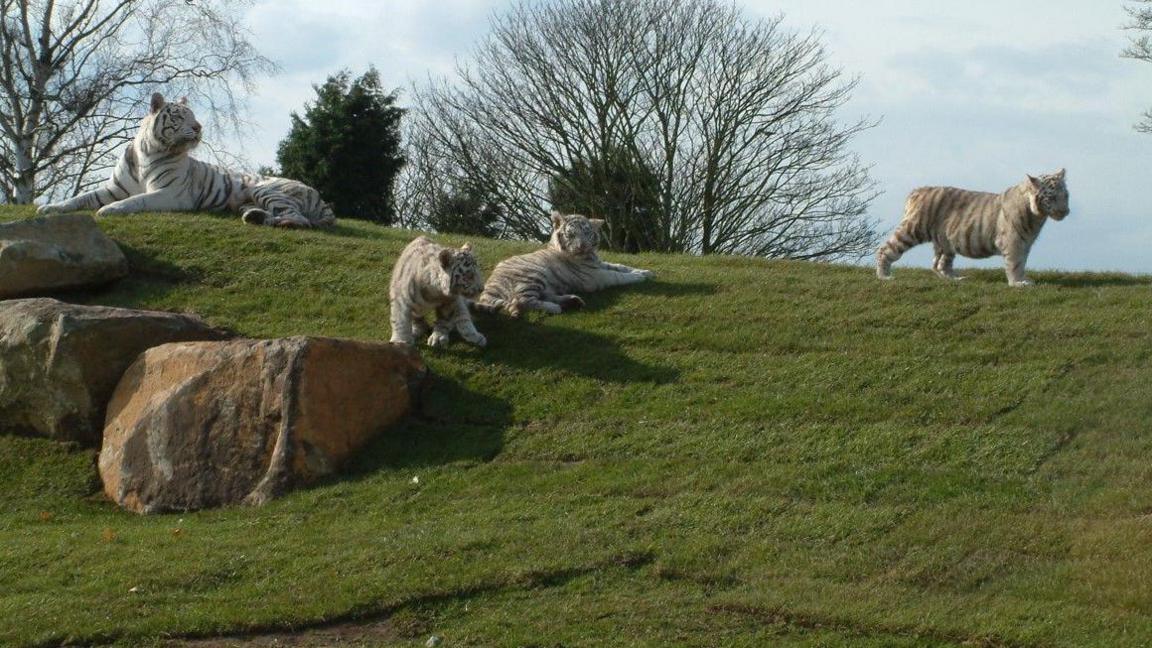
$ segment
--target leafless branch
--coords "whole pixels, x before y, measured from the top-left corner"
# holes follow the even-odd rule
[[[1131,20],[1123,28],[1137,33],[1131,40],[1129,46],[1122,51],[1122,56],[1147,62],[1152,62],[1152,0],[1130,0],[1133,5],[1124,7]],[[1152,109],[1144,113],[1142,121],[1136,125],[1137,130],[1147,133],[1152,133]]]
[[[853,137],[874,124],[866,120],[844,124],[836,118],[857,84],[827,64],[819,33],[791,33],[780,18],[756,21],[722,0],[564,0],[548,3],[521,2],[493,20],[491,32],[450,83],[430,81],[415,91],[416,105],[408,123],[409,163],[399,194],[416,221],[446,185],[468,186],[501,202],[504,235],[521,238],[545,238],[550,184],[580,161],[603,160],[621,150],[655,175],[655,209],[645,211],[650,249],[820,259],[856,257],[872,249],[876,232],[864,213],[877,192],[865,166],[848,150]]]
[[[243,101],[234,88],[250,89],[255,76],[274,70],[274,65],[255,50],[242,23],[240,11],[250,3],[246,0],[83,0],[0,0],[0,201],[27,203],[37,196],[79,192],[94,183],[116,162],[118,149],[131,139],[152,91],[188,97],[205,113],[212,131],[240,132]]]

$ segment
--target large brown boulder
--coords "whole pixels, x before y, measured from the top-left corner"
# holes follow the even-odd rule
[[[60,440],[71,440],[94,446],[99,444],[105,416],[105,407],[122,375],[143,350],[173,341],[225,339],[229,334],[209,326],[198,317],[171,313],[68,304],[47,298],[0,301],[0,432],[45,436]]]
[[[91,216],[84,214],[61,214],[0,224],[0,299],[28,295],[41,295],[55,291],[104,284],[128,274],[128,262],[117,244],[103,233]]]
[[[148,350],[126,371],[109,405],[99,466],[106,493],[121,506],[140,513],[192,510],[230,504],[260,504],[292,487],[331,473],[349,456],[405,414],[426,372],[418,353],[406,346],[321,338],[298,338],[169,344]]]

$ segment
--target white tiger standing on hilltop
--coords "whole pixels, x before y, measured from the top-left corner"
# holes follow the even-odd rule
[[[949,187],[927,187],[914,190],[908,197],[903,219],[891,237],[877,252],[877,276],[882,279],[891,279],[890,266],[912,247],[931,241],[935,247],[934,271],[944,278],[959,279],[952,268],[956,254],[972,258],[986,258],[998,254],[1004,257],[1008,283],[1012,286],[1031,286],[1025,274],[1025,266],[1030,250],[1047,219],[1062,221],[1070,211],[1065,169],[1056,173],[1035,177],[1028,175],[1026,180],[1000,194],[977,192]]]
[[[422,235],[407,245],[397,260],[392,273],[389,295],[390,299],[392,333],[391,342],[413,345],[416,338],[429,334],[429,328],[425,316],[430,311],[436,312],[436,320],[427,342],[430,347],[444,347],[448,345],[450,333],[455,328],[464,340],[478,347],[486,346],[486,338],[476,330],[469,311],[467,299],[476,297],[483,290],[484,278],[470,245],[466,243],[458,250],[439,245]]]
[[[476,306],[480,310],[491,312],[501,311],[516,318],[531,310],[540,310],[550,314],[556,314],[584,306],[583,300],[572,291],[589,292],[613,286],[639,283],[651,277],[653,272],[602,261],[598,255],[599,231],[605,221],[576,214],[564,215],[553,211],[551,218],[553,229],[547,248],[501,261],[494,269]]]
[[[96,209],[99,216],[150,211],[205,211],[226,210],[239,212],[245,222],[285,227],[313,227],[330,225],[335,222],[334,214],[315,189],[295,180],[230,172],[190,157],[189,152],[201,143],[202,127],[184,99],[177,103],[167,103],[160,93],[151,96],[150,114],[143,119],[139,131],[118,162],[108,182],[100,188],[65,201],[41,206],[37,212],[43,214]]]

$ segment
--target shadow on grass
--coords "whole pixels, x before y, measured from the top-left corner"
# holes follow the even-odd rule
[[[602,291],[581,295],[585,300],[588,309],[593,310],[610,306],[631,294],[672,298],[679,298],[697,296],[707,296],[716,294],[719,290],[715,284],[701,283],[682,283],[664,282],[658,278],[637,284],[610,288]]]
[[[183,267],[157,258],[152,254],[139,248],[123,242],[117,242],[128,261],[130,269],[130,278],[139,278],[158,283],[180,284],[185,283],[197,283],[203,280],[206,273],[201,267]]]
[[[533,315],[531,319],[516,319],[493,315],[477,315],[477,326],[488,338],[489,344],[483,353],[488,361],[529,371],[554,370],[601,380],[620,383],[643,382],[663,384],[678,380],[680,372],[675,368],[644,364],[628,356],[619,342],[609,337],[565,326],[548,318]]]
[[[459,383],[443,376],[429,375],[415,409],[406,419],[359,452],[342,473],[333,477],[335,481],[357,480],[371,475],[381,469],[431,466],[463,461],[487,462],[497,456],[503,447],[504,432],[511,423],[512,409],[509,404],[496,398],[467,390]]]
[[[157,258],[148,252],[119,241],[118,244],[128,260],[130,273],[123,278],[95,288],[91,287],[57,292],[48,296],[72,303],[133,308],[147,308],[147,304],[157,301],[180,286],[206,282],[206,272],[198,267],[182,267]]]

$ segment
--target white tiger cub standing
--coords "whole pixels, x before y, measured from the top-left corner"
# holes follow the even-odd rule
[[[65,201],[41,206],[37,212],[42,214],[95,209],[100,216],[148,211],[206,211],[223,210],[238,211],[247,223],[287,227],[313,227],[330,225],[335,222],[334,214],[315,189],[295,180],[230,172],[190,157],[188,153],[201,143],[202,127],[184,99],[177,103],[167,103],[159,92],[151,96],[150,114],[143,119],[139,131],[118,162],[108,182],[100,188]]]
[[[1032,246],[1048,218],[1062,221],[1070,211],[1065,169],[1056,173],[1034,177],[1030,175],[1024,181],[1000,194],[977,192],[949,187],[927,187],[914,190],[907,198],[904,218],[890,239],[877,250],[877,276],[882,279],[891,279],[890,266],[909,249],[919,244],[931,241],[935,247],[934,271],[944,278],[959,279],[952,268],[956,254],[972,258],[986,258],[998,254],[1004,257],[1008,283],[1012,286],[1031,286],[1025,274],[1025,265]]]
[[[516,318],[531,310],[540,310],[550,314],[556,314],[584,306],[583,300],[572,292],[590,292],[613,286],[639,283],[651,277],[653,272],[602,261],[598,255],[599,231],[605,221],[576,214],[566,215],[553,212],[551,218],[553,229],[547,248],[501,261],[494,269],[477,304],[477,309],[492,312],[502,311]]]
[[[450,332],[454,329],[460,333],[464,340],[478,347],[486,346],[486,338],[476,330],[471,318],[467,300],[480,294],[484,285],[484,278],[470,245],[466,244],[457,250],[439,245],[424,236],[420,236],[408,244],[402,252],[393,269],[389,293],[391,305],[392,342],[413,345],[416,338],[429,334],[429,328],[425,316],[431,311],[436,312],[436,320],[426,344],[432,347],[444,347],[448,345]]]

